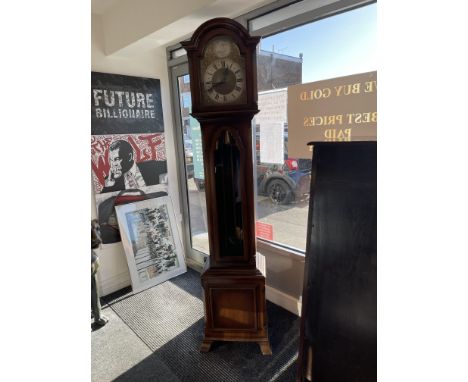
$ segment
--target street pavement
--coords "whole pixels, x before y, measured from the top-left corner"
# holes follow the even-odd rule
[[[307,197],[303,200],[286,205],[274,205],[269,198],[264,196],[257,196],[257,220],[273,226],[273,241],[304,251],[306,245],[307,223],[309,202]],[[207,241],[206,208],[205,192],[197,190],[193,179],[189,179],[188,184],[189,203],[190,213],[191,229],[194,248],[207,252],[208,245]]]

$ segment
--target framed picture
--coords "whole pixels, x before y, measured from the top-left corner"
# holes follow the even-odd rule
[[[186,267],[180,238],[177,229],[171,201],[167,195],[159,198],[150,199],[124,205],[116,206],[116,211],[118,223],[130,273],[133,292],[136,293],[165,281],[171,278],[186,272]]]
[[[168,188],[167,184],[160,184],[151,186],[143,187],[138,192],[133,189],[125,191],[122,199],[132,197],[136,200],[121,202],[117,202],[116,197],[123,191],[116,191],[103,194],[95,194],[96,206],[98,216],[98,220],[101,226],[101,241],[103,245],[112,244],[117,242],[121,242],[119,227],[115,210],[115,205],[134,203],[139,200],[149,199],[155,197],[154,193],[168,193]],[[144,197],[136,198],[134,196],[139,196],[144,194]]]

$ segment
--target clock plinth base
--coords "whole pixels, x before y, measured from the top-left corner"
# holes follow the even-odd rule
[[[258,344],[260,347],[260,348],[262,355],[272,355],[272,351],[270,346],[269,341],[259,341]]]
[[[209,352],[214,341],[208,341],[204,340],[203,342],[202,340],[202,344],[200,348],[200,352],[206,353],[204,352]]]
[[[268,337],[265,292],[265,277],[256,269],[238,269],[232,268],[222,269],[210,268],[201,276],[204,293],[205,317],[205,333],[200,351],[205,352],[210,350],[213,341],[224,341],[257,342],[263,355],[272,355]]]

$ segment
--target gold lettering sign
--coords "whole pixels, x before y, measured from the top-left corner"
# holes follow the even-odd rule
[[[288,87],[288,156],[295,158],[311,158],[310,149],[306,144],[312,142],[377,141],[377,71],[341,77]]]

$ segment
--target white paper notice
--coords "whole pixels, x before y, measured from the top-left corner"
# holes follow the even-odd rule
[[[276,89],[263,92],[259,92],[258,97],[258,101],[259,113],[255,117],[256,123],[261,125],[265,123],[286,122],[287,120],[287,88],[281,89]]]
[[[267,163],[284,164],[284,131],[283,122],[272,122],[260,124],[260,163]]]

